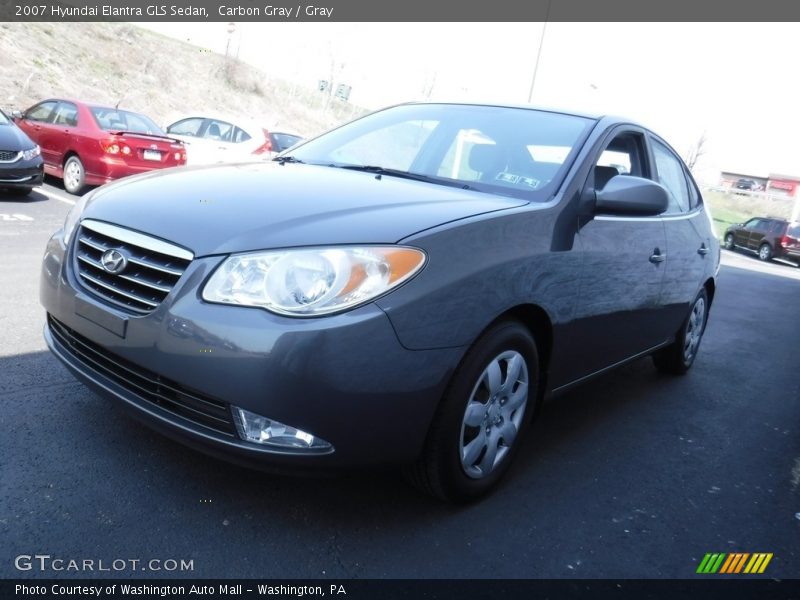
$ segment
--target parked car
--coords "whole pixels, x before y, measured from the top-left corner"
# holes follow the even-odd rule
[[[167,133],[183,142],[187,148],[188,163],[192,165],[237,162],[260,160],[269,160],[278,153],[298,143],[302,138],[292,134],[273,132],[254,121],[237,117],[188,115],[180,118],[166,127]]]
[[[753,180],[744,178],[741,178],[736,181],[735,187],[737,190],[752,191],[758,191],[761,189],[759,184]]]
[[[756,253],[762,261],[768,261],[774,258],[788,259],[800,265],[800,223],[791,224],[782,218],[759,217],[751,219],[744,223],[731,226],[727,228],[724,237],[725,248],[730,250],[741,249]]]
[[[28,195],[35,186],[41,185],[43,178],[43,162],[39,147],[0,109],[0,188],[17,195]]]
[[[202,451],[251,466],[295,470],[398,464],[419,487],[445,500],[467,501],[490,491],[507,469],[540,402],[623,363],[651,354],[660,371],[683,375],[694,364],[715,294],[720,249],[698,188],[678,155],[658,135],[626,120],[505,106],[409,103],[373,113],[305,143],[269,163],[225,165],[148,176],[101,188],[83,197],[48,244],[42,268],[41,299],[47,313],[46,340],[51,350],[82,381],[158,430]],[[631,173],[600,165],[606,152],[625,155]]]
[[[183,145],[177,140],[167,137],[153,121],[144,115],[121,109],[63,99],[48,99],[37,104],[22,113],[16,113],[15,119],[20,128],[41,147],[45,173],[63,179],[65,189],[72,194],[80,194],[86,186],[102,185],[116,179],[157,169],[185,165],[186,157]]]

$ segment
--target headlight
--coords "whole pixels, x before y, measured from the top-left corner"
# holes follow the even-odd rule
[[[22,155],[24,160],[30,160],[40,155],[41,153],[40,147],[36,144],[34,147],[28,150],[23,150]]]
[[[64,242],[67,244],[77,224],[89,198],[93,194],[89,193],[79,198],[66,217],[63,228],[64,234]]]
[[[360,247],[332,247],[258,252],[231,256],[217,269],[204,288],[203,297],[206,301],[264,308],[275,313],[293,316],[317,316],[346,310],[374,299],[414,276],[424,266],[425,254],[419,249],[396,246],[364,246]]]

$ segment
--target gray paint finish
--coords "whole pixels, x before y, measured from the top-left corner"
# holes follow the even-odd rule
[[[598,120],[551,194],[533,201],[323,166],[296,164],[237,165],[170,171],[123,180],[95,192],[82,217],[111,223],[185,247],[197,256],[162,304],[151,313],[140,317],[111,306],[78,284],[60,232],[51,239],[43,262],[41,299],[49,314],[118,357],[215,398],[304,429],[332,443],[336,451],[323,456],[280,455],[237,440],[224,440],[175,417],[149,410],[138,397],[88,372],[49,336],[50,348],[87,382],[160,430],[202,450],[244,462],[300,466],[335,466],[410,462],[418,455],[443,392],[467,349],[490,323],[518,307],[534,307],[544,315],[543,329],[550,332],[547,390],[559,389],[673,339],[699,290],[714,279],[719,261],[719,248],[701,256],[694,246],[715,243],[707,218],[683,220],[596,214],[590,172],[611,131],[627,122],[607,117]],[[428,262],[415,277],[373,302],[343,313],[319,318],[288,318],[259,309],[210,304],[201,300],[202,287],[227,254],[271,248],[396,242],[425,250]],[[657,248],[667,256],[663,263],[651,260]]]

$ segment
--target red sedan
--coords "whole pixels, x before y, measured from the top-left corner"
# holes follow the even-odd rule
[[[157,169],[184,165],[186,160],[185,148],[180,141],[167,137],[155,123],[146,116],[125,110],[61,99],[48,99],[37,104],[25,111],[14,115],[18,126],[40,146],[46,173],[63,179],[65,190],[78,195],[86,185],[101,185],[122,177]]]

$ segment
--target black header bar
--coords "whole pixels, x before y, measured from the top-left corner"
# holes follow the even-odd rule
[[[602,22],[733,22],[754,21],[763,22],[800,20],[800,3],[784,0],[767,0],[736,2],[717,0],[673,0],[658,2],[634,0],[496,0],[481,2],[454,0],[431,2],[427,0],[397,0],[392,2],[371,0],[308,0],[289,2],[285,0],[149,0],[0,0],[0,21],[45,21],[50,22],[111,21],[258,22],[476,22],[575,22],[579,21]]]

